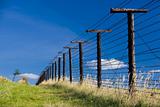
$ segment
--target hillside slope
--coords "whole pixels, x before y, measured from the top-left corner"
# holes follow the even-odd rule
[[[128,101],[127,96],[117,96],[117,95],[113,93],[108,91],[106,92],[101,92],[104,90],[97,90],[96,88],[92,88],[84,86],[85,87],[81,86],[67,85],[67,83],[56,83],[53,85],[49,85],[33,86],[22,84],[14,83],[10,81],[4,79],[0,79],[0,107],[123,107],[134,106],[138,107],[147,106],[160,106],[159,103],[156,103],[150,104],[147,102],[140,101],[132,103],[125,103]],[[102,93],[100,95],[99,91],[100,92]]]

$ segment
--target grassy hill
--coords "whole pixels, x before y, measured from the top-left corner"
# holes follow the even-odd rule
[[[144,106],[160,106],[159,103],[155,102],[150,103],[143,100],[136,101],[131,103],[127,103],[130,101],[126,95],[121,96],[117,96],[116,92],[110,91],[105,91],[102,89],[97,89],[93,87],[79,86],[72,85],[68,85],[68,83],[56,83],[53,85],[49,85],[33,86],[22,84],[14,83],[8,80],[0,78],[0,107],[122,107],[127,106],[125,107],[131,106],[135,106],[139,107]]]

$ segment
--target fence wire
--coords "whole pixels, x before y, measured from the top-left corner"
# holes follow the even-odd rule
[[[139,4],[132,0],[125,0],[116,7],[128,8],[132,3],[138,4],[135,6],[134,4],[133,8],[144,8],[149,10],[149,12],[144,14],[135,14],[135,32],[134,30],[135,36],[135,51],[136,77],[136,91],[143,92],[159,94],[160,84],[160,45],[159,47],[160,38],[159,34],[160,30],[160,14],[159,10],[160,5],[160,1],[156,0],[147,0],[144,4],[140,6]],[[87,29],[111,29],[113,32],[105,33],[101,33],[101,60],[102,76],[101,74],[102,82],[102,87],[128,89],[128,79],[129,81],[128,72],[128,32],[127,18],[126,14],[111,14],[108,16],[109,13]],[[83,80],[92,85],[97,85],[97,44],[96,33],[85,33],[83,32],[79,38],[73,40],[84,40],[83,47]],[[72,52],[72,81],[79,84],[80,78],[79,57],[79,53],[78,44],[70,44],[67,45],[71,47],[75,47],[78,49],[72,49],[71,54]],[[70,75],[69,56],[68,49],[62,52],[66,54],[66,65],[65,69],[66,73],[66,80],[70,82]],[[61,59],[61,79],[63,75],[63,59]],[[41,74],[42,75],[39,81],[45,78],[45,69]],[[57,61],[57,65],[58,63],[57,58],[55,58],[53,62]],[[143,91],[142,89],[148,89],[147,91]],[[118,20],[117,17],[121,17]],[[56,69],[58,70],[58,64]],[[58,76],[58,71],[57,72],[57,78]]]

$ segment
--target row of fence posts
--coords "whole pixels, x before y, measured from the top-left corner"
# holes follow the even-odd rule
[[[129,64],[128,62],[129,72],[128,71],[129,79],[129,94],[132,96],[135,91],[136,73],[135,55],[134,38],[135,37],[134,30],[134,14],[132,13],[145,13],[149,10],[143,9],[123,9],[117,8],[113,9],[112,7],[111,12],[112,13],[127,13],[128,17],[128,56]],[[58,71],[58,81],[60,81],[61,77],[61,72],[60,74],[61,68],[61,57],[58,57],[58,63],[56,60],[45,69],[42,73],[37,83],[37,85],[41,83],[42,81],[51,79],[57,81],[57,77],[56,76]],[[111,32],[111,30],[88,30],[85,32],[93,32],[97,33],[97,87],[100,88],[102,84],[101,71],[102,70],[101,65],[101,33],[104,32]],[[71,43],[77,43],[79,46],[79,70],[80,74],[79,76],[80,80],[80,84],[84,83],[83,82],[83,44],[86,42],[85,41],[78,41],[71,41]],[[78,49],[73,47],[67,47],[66,45],[65,49],[68,49],[69,59],[69,78],[71,84],[72,82],[72,49]],[[66,72],[66,68],[65,70],[66,64],[66,53],[62,53],[63,57],[63,77],[63,81],[65,80]],[[57,68],[58,65],[58,69]]]

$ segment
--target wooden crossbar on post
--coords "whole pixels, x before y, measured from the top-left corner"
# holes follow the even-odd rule
[[[63,48],[68,49],[69,55],[69,65],[70,77],[70,83],[72,83],[72,49],[77,49],[77,48],[65,46],[65,47]]]
[[[101,69],[102,71],[101,64],[101,33],[104,32],[110,32],[113,30],[88,30],[85,32],[92,32],[97,33],[97,87],[100,88],[102,83],[101,74]]]
[[[83,82],[83,46],[82,46],[85,41],[80,40],[78,41],[71,41],[71,43],[78,43],[79,47],[79,65],[80,79],[80,84],[84,83]]]
[[[134,28],[134,14],[132,13],[146,13],[149,11],[145,9],[134,9],[118,8],[112,8],[111,11],[111,13],[127,13],[128,17],[128,51],[129,67],[129,93],[132,97],[136,89],[135,90],[136,82],[136,71],[135,56],[135,44],[134,37],[135,39]]]
[[[146,9],[133,9],[129,8],[131,9],[127,8],[111,8],[111,13],[147,13],[149,11]]]

